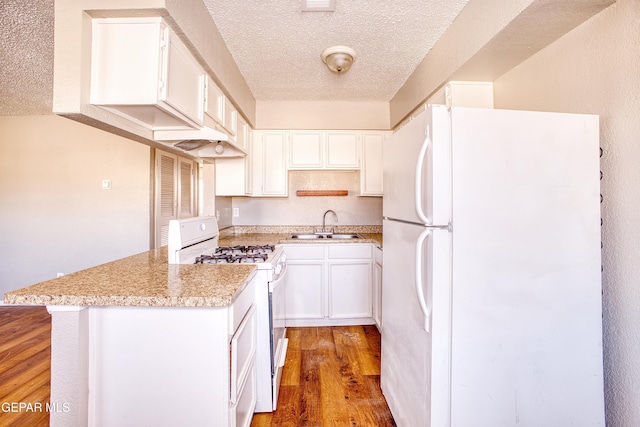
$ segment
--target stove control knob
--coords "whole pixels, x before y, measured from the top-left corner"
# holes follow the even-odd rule
[[[278,264],[278,265],[275,266],[274,271],[275,269],[275,274],[278,275],[279,275],[282,269],[282,266]]]
[[[200,226],[201,231],[205,231],[206,229],[206,225],[205,223],[201,223]]]

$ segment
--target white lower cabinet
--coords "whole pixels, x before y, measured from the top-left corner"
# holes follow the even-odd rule
[[[362,261],[353,260],[349,261],[332,261],[328,263],[329,277],[329,309],[328,318],[333,319],[368,318],[372,317],[371,291],[371,261]]]
[[[255,281],[250,281],[229,307],[88,307],[90,336],[89,340],[88,411],[89,425],[102,426],[210,426],[249,427],[256,403],[256,328]],[[78,425],[72,423],[55,421],[51,425]]]
[[[286,281],[286,317],[288,326],[316,326],[366,324],[373,324],[372,303],[372,280],[373,244],[341,243],[339,244],[300,244],[284,245],[288,266]]]
[[[320,260],[296,261],[288,260],[287,270],[286,303],[286,320],[303,319],[321,319],[325,317],[324,303],[324,261]]]
[[[294,321],[309,319],[323,319],[325,315],[325,245],[285,245],[285,253],[287,257],[287,274],[285,280],[285,301],[287,325]]]

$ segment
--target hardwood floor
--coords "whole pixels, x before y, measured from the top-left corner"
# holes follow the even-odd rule
[[[45,307],[0,307],[0,425],[4,427],[15,426],[28,426],[32,427],[48,425],[48,414],[45,406],[49,401],[50,391],[51,317]]]
[[[383,426],[396,426],[380,388],[380,335],[375,326],[349,326],[342,327],[288,328],[289,346],[283,374],[277,410],[273,413],[255,414],[251,423],[252,427],[276,426],[281,427],[317,426],[322,427],[360,426],[364,427]]]
[[[351,326],[343,327],[288,328],[289,346],[280,391],[278,408],[274,413],[256,414],[251,422],[251,427],[300,427],[304,426],[335,427],[350,426],[355,427],[396,426],[380,389],[380,335],[375,326]],[[0,307],[0,427],[21,426],[37,427],[49,425],[46,405],[50,396],[51,317],[44,307]],[[18,408],[19,403],[31,406]]]

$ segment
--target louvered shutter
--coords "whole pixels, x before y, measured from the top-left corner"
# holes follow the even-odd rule
[[[197,215],[196,185],[197,181],[195,164],[193,160],[156,150],[155,177],[155,248],[166,245],[168,241],[168,229],[169,221],[173,219],[193,217]]]
[[[179,161],[179,188],[180,194],[179,201],[180,199],[179,208],[179,217],[183,218],[195,216],[194,211],[194,188],[193,163],[192,161],[180,158]]]
[[[168,226],[170,220],[177,218],[176,194],[177,188],[177,179],[176,172],[177,156],[167,153],[157,151],[156,166],[156,248],[167,244]]]

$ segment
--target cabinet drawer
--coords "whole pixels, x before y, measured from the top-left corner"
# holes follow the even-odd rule
[[[230,421],[231,419],[230,426],[243,427],[249,427],[252,419],[255,408],[257,398],[256,385],[256,376],[255,369],[251,369],[249,376],[239,396],[236,404],[231,406]]]
[[[256,346],[255,304],[253,305],[238,329],[237,333],[232,337],[230,348],[231,360],[230,401],[234,406],[240,400],[247,381],[255,381],[254,374],[254,365]]]
[[[293,245],[285,245],[285,252],[288,260],[320,260],[324,259],[324,245],[300,245],[297,244]]]
[[[345,244],[338,244],[328,245],[328,259],[372,259],[372,244],[355,244],[347,243]]]
[[[229,334],[233,335],[241,323],[246,314],[254,302],[255,296],[255,278],[248,283],[244,290],[240,293],[229,307]]]

